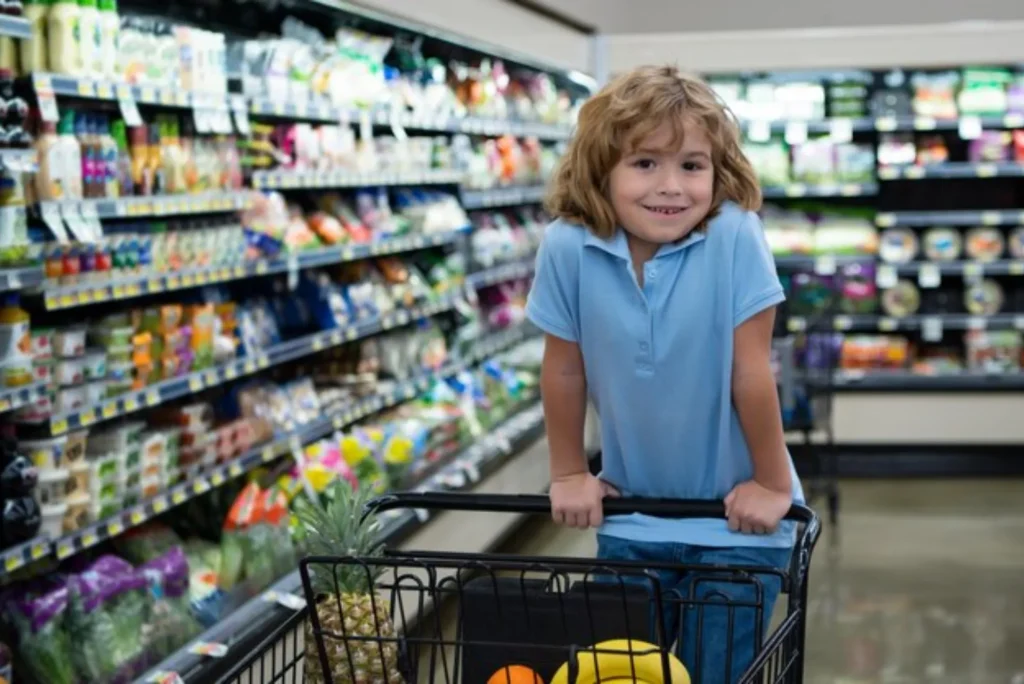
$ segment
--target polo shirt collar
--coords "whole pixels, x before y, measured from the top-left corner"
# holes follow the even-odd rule
[[[619,228],[613,237],[606,240],[596,236],[588,230],[585,234],[585,245],[597,248],[626,261],[630,260],[628,245],[624,230]],[[705,234],[702,230],[692,232],[682,241],[661,246],[655,256],[656,258],[673,254],[682,250],[705,239]]]

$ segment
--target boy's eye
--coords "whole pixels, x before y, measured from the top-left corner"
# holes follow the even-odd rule
[[[649,159],[638,159],[633,162],[632,166],[639,169],[645,170],[653,168],[655,164],[653,160]]]
[[[697,171],[701,170],[704,166],[699,162],[695,162],[689,161],[683,163],[683,169],[687,171]]]

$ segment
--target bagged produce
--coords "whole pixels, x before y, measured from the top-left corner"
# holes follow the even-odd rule
[[[171,654],[200,633],[202,628],[192,613],[188,594],[190,584],[189,565],[182,547],[176,547],[138,568],[146,579],[152,599],[146,627],[146,650],[151,662],[158,662]]]
[[[76,684],[81,678],[77,675],[72,657],[72,639],[65,629],[64,620],[69,604],[69,588],[61,584],[43,593],[26,593],[7,602],[9,619],[19,635],[20,666],[31,675],[34,680],[48,684]]]
[[[143,575],[135,570],[126,560],[113,556],[103,556],[83,573],[68,577],[69,603],[66,621],[67,629],[74,645],[74,662],[79,675],[84,681],[99,684],[132,679],[143,672],[147,664],[144,647],[144,630],[148,608],[147,582]]]
[[[245,579],[246,570],[245,565],[248,540],[246,536],[257,512],[261,491],[257,483],[249,483],[238,496],[233,504],[225,521],[221,541],[221,559],[218,580],[219,589],[229,592]]]

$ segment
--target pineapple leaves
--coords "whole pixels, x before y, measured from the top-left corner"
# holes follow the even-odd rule
[[[342,478],[337,478],[327,492],[326,503],[301,497],[295,503],[296,518],[304,533],[308,556],[334,557],[339,561],[309,564],[314,590],[317,594],[364,594],[370,592],[384,568],[374,561],[383,556],[384,543],[380,534],[380,524],[376,513],[368,512],[368,505],[375,495],[372,488],[364,485],[354,488]]]

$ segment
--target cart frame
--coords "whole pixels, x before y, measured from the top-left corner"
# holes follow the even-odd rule
[[[693,684],[715,684],[726,681],[742,684],[799,684],[803,679],[808,581],[811,555],[820,534],[820,522],[815,512],[795,504],[785,518],[800,524],[788,571],[759,567],[654,564],[583,559],[415,551],[386,553],[382,558],[307,557],[299,565],[309,612],[310,627],[319,663],[306,663],[306,667],[320,667],[318,681],[343,684],[332,676],[329,650],[336,655],[341,647],[347,659],[346,682],[372,659],[380,672],[401,671],[404,682],[489,682],[509,663],[529,664],[548,682],[559,662],[568,668],[568,681],[575,681],[579,670],[590,665],[600,673],[600,654],[624,654],[634,677],[644,661],[660,660],[663,681],[670,681],[670,655],[696,643]],[[337,587],[337,572],[365,572],[375,592],[368,596],[375,625],[373,636],[356,634],[350,620],[339,620],[340,634],[324,629],[312,586],[312,574],[330,569]],[[487,495],[431,492],[390,494],[371,502],[370,510],[378,512],[400,508],[445,511],[451,510],[542,515],[550,513],[550,499],[543,495]],[[606,515],[638,513],[671,518],[724,518],[722,502],[622,498],[605,500]],[[705,613],[727,610],[729,637],[724,656],[725,676],[707,675],[701,664]],[[733,668],[733,630],[739,610],[753,611],[756,649],[745,662]],[[765,640],[761,627],[771,616],[764,613],[764,582],[774,580],[789,598],[785,619]],[[712,589],[709,594],[691,589],[688,596],[662,589],[658,571],[679,571]],[[419,621],[429,603],[433,615],[448,596],[458,598],[457,633],[446,638],[439,618]],[[624,634],[625,639],[641,641],[629,654],[620,647],[595,645]],[[746,598],[721,598],[722,585],[746,586]],[[378,617],[383,609],[390,616],[391,634]],[[336,590],[337,612],[344,612]],[[569,577],[583,577],[574,585]],[[429,672],[421,672],[426,659]]]

